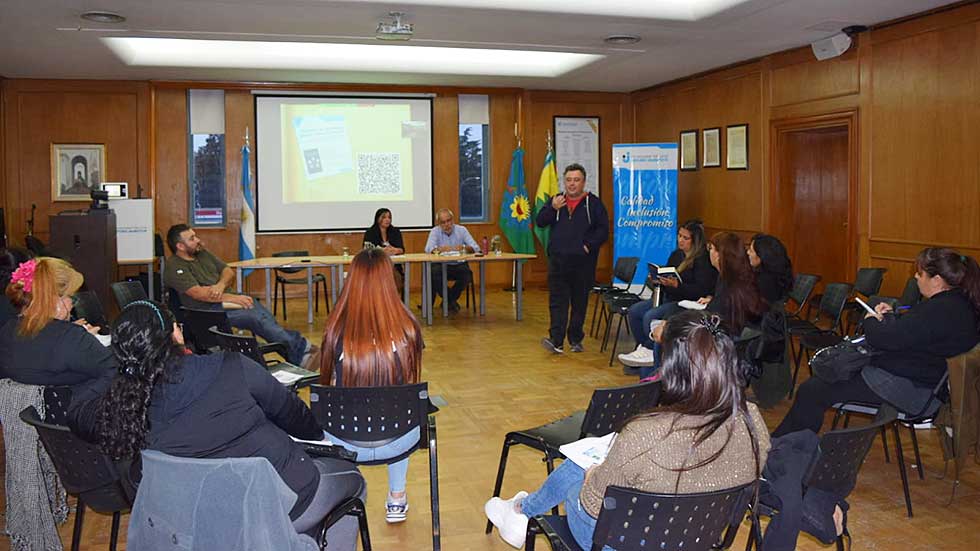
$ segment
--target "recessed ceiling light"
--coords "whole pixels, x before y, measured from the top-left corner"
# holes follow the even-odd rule
[[[694,21],[708,17],[748,1],[744,0],[607,0],[600,1],[591,0],[410,0],[412,5],[420,5],[528,12],[539,12],[633,18]],[[377,3],[379,0],[348,0],[353,2],[368,3]]]
[[[627,35],[611,35],[604,38],[603,41],[608,44],[617,45],[629,45],[638,43],[641,40],[640,37],[633,35]]]
[[[305,42],[237,41],[131,37],[102,37],[102,41],[127,65],[146,66],[267,69],[359,72],[424,73],[434,74],[489,75],[528,77],[556,77],[606,57],[602,55],[551,51],[435,47],[421,46],[349,44]]]
[[[115,24],[124,22],[127,19],[123,16],[112,12],[104,11],[89,11],[81,14],[80,17],[85,20],[93,22]]]

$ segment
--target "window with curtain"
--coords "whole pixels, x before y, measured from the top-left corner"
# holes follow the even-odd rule
[[[490,153],[489,97],[485,95],[460,95],[458,99],[459,105],[459,221],[486,222],[490,221]]]
[[[188,182],[190,226],[224,226],[226,222],[225,165],[224,90],[188,90],[188,146]]]

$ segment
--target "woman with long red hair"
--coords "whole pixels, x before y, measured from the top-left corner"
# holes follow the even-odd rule
[[[746,254],[746,248],[739,235],[729,232],[720,232],[713,235],[708,244],[709,259],[719,273],[714,295],[700,298],[699,302],[709,305],[708,310],[720,314],[737,336],[745,326],[758,322],[766,310],[767,305],[759,290],[754,272]]]
[[[321,348],[321,383],[337,386],[356,387],[391,386],[417,383],[420,378],[423,343],[420,325],[414,316],[401,302],[393,275],[393,264],[383,249],[372,248],[361,251],[353,260],[343,291],[327,321]],[[405,521],[408,507],[405,491],[408,465],[407,458],[388,465],[389,491],[386,501],[386,520],[391,523]],[[417,426],[413,431],[390,443],[377,448],[363,448],[349,444],[328,433],[327,438],[358,454],[358,461],[382,460],[400,455],[415,445],[420,436]]]

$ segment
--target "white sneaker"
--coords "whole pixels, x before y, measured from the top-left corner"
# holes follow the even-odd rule
[[[653,351],[647,348],[642,345],[638,345],[636,349],[630,353],[619,354],[618,359],[625,365],[631,367],[642,367],[654,365],[654,356]]]
[[[523,547],[525,542],[528,522],[528,517],[516,511],[515,503],[522,500],[527,496],[527,492],[521,491],[509,500],[503,500],[498,497],[490,499],[485,505],[486,516],[497,529],[502,539],[510,545],[519,549]]]

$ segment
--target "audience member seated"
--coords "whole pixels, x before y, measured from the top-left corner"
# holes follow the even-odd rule
[[[711,293],[715,287],[718,274],[716,269],[711,265],[707,252],[703,225],[700,220],[694,219],[685,222],[680,226],[677,236],[677,249],[673,251],[669,257],[666,265],[676,268],[681,277],[682,282],[672,277],[658,277],[660,289],[660,305],[655,307],[652,300],[643,300],[629,307],[628,316],[631,333],[638,345],[633,352],[621,354],[617,357],[623,364],[630,367],[643,367],[654,366],[655,358],[660,355],[654,351],[659,347],[649,336],[652,320],[665,320],[680,309],[676,302],[683,300],[695,301]]]
[[[925,248],[916,258],[915,277],[922,296],[928,298],[897,318],[889,305],[882,303],[876,306],[874,315],[868,313],[863,322],[866,343],[881,353],[871,359],[870,364],[850,380],[830,384],[817,377],[812,377],[800,385],[796,398],[785,418],[772,435],[779,436],[806,429],[820,432],[826,409],[835,403],[854,401],[872,404],[889,403],[900,411],[915,413],[927,406],[932,392],[945,373],[947,366],[945,359],[961,354],[973,348],[980,340],[978,325],[980,318],[980,269],[975,259],[948,248]]]
[[[11,276],[18,266],[31,258],[31,253],[25,249],[15,248],[0,249],[0,288],[5,289],[9,285]],[[11,319],[16,317],[18,313],[8,298],[0,298],[0,328]]]
[[[238,328],[249,330],[269,342],[284,342],[289,349],[287,361],[295,365],[304,366],[309,358],[315,351],[310,342],[298,332],[282,328],[275,318],[265,307],[248,296],[231,293],[227,290],[235,277],[235,272],[213,254],[206,250],[193,229],[184,224],[171,226],[167,234],[168,244],[174,255],[166,260],[165,285],[176,290],[184,307],[199,309],[225,308],[231,325]]]
[[[438,209],[436,216],[437,226],[430,231],[425,247],[425,252],[431,254],[462,254],[480,252],[480,247],[472,237],[466,228],[460,225],[454,224],[454,215],[452,211],[446,208]],[[462,261],[446,263],[446,276],[448,281],[455,281],[454,285],[448,288],[448,308],[452,313],[461,310],[457,300],[474,277],[466,262]],[[435,264],[432,269],[432,299],[442,295],[442,266]]]
[[[369,244],[382,249],[389,255],[400,255],[405,253],[404,243],[400,230],[392,225],[392,212],[386,208],[380,208],[375,213],[373,225],[366,230],[363,238],[365,246]],[[400,265],[395,265],[396,283],[400,289],[403,284],[404,268]]]
[[[183,344],[183,336],[171,312],[164,305],[149,301],[137,301],[125,307],[113,327],[111,348],[118,360],[118,372],[103,396],[92,400],[69,422],[73,431],[99,444],[104,453],[118,461],[133,461],[128,473],[136,486],[140,478],[139,455],[144,448],[180,457],[208,458],[265,457],[297,497],[289,515],[297,532],[309,533],[328,512],[345,499],[363,493],[365,484],[355,465],[336,459],[311,458],[289,437],[311,440],[323,440],[323,434],[308,407],[257,363],[237,353],[189,354]],[[337,528],[345,531],[342,538],[336,531],[331,543],[354,550],[357,522]]]
[[[687,310],[667,319],[663,342],[662,392],[659,406],[655,411],[634,418],[623,427],[603,463],[586,471],[571,461],[564,461],[534,493],[519,492],[511,500],[491,499],[485,506],[485,512],[506,542],[515,547],[523,547],[529,518],[547,513],[552,507],[564,502],[570,530],[582,549],[592,548],[592,536],[606,488],[612,485],[652,492],[684,494],[723,490],[752,482],[760,476],[770,445],[765,424],[756,406],[746,402],[733,339],[724,332],[720,315]]]
[[[18,314],[0,328],[0,378],[9,378],[19,383],[42,386],[76,386],[94,384],[98,380],[111,378],[116,364],[114,356],[95,336],[100,328],[88,325],[84,320],[68,322],[72,308],[72,297],[83,283],[83,276],[62,259],[41,257],[23,262],[10,276],[10,281],[6,288],[6,296]]]
[[[322,345],[321,378],[323,383],[341,387],[364,387],[405,385],[419,382],[423,344],[421,327],[410,311],[401,303],[392,278],[392,262],[381,249],[365,249],[355,256],[343,291],[327,321]],[[406,486],[409,458],[388,465],[389,490],[386,501],[386,521],[392,523],[405,521],[408,508]],[[375,461],[395,457],[412,448],[421,436],[417,426],[413,431],[379,448],[362,448],[345,442],[333,435],[325,433],[329,440],[357,453],[358,461]]]
[[[791,261],[784,246],[776,237],[760,233],[753,236],[747,251],[749,262],[756,275],[756,281],[760,292],[765,300],[770,304],[774,304],[787,298],[793,286],[793,275]]]

